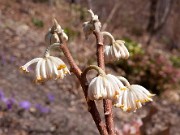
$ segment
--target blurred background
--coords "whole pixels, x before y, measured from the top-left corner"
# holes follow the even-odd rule
[[[28,61],[36,57],[42,57],[47,46],[44,41],[45,34],[52,25],[52,19],[56,18],[69,37],[68,46],[77,63],[82,69],[91,64],[96,64],[95,48],[95,40],[93,36],[86,41],[82,29],[82,23],[88,20],[89,16],[86,10],[91,9],[98,15],[103,26],[102,29],[112,33],[116,39],[121,39],[126,41],[126,45],[130,53],[129,59],[113,63],[108,63],[106,71],[116,75],[120,75],[124,76],[132,83],[141,85],[148,89],[156,95],[153,103],[149,103],[141,109],[134,113],[125,113],[118,109],[113,108],[116,128],[120,135],[179,135],[180,133],[180,51],[180,0],[86,0],[0,0],[0,96],[0,135],[98,135],[98,132],[92,119],[88,111],[80,85],[74,75],[68,76],[62,80],[50,81],[40,84],[34,84],[34,66],[31,70],[31,74],[23,74],[19,71],[19,67],[23,65]],[[52,54],[61,58],[66,61],[63,54],[56,49],[53,49]],[[102,104],[99,100],[97,104],[101,113],[103,112]]]

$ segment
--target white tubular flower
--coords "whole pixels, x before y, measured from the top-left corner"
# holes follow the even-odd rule
[[[62,80],[67,73],[71,74],[70,73],[66,65],[65,64],[60,58],[56,57],[50,56],[48,52],[46,52],[46,54],[44,58],[36,58],[30,61],[23,66],[21,66],[21,69],[25,72],[29,72],[28,67],[33,64],[36,63],[37,63],[35,70],[36,76],[36,82],[41,82],[51,79],[56,79],[61,78]]]
[[[127,112],[136,111],[136,109],[138,109],[142,107],[142,103],[144,103],[148,102],[153,101],[152,96],[153,98],[154,94],[151,94],[148,90],[143,87],[139,85],[130,85],[128,81],[123,77],[118,77],[118,79],[122,81],[125,85],[125,87],[121,88],[119,94],[115,100],[114,101],[114,106],[120,108],[124,111]]]
[[[120,58],[127,59],[129,57],[129,53],[125,45],[125,42],[121,40],[115,40],[113,36],[109,33],[107,32],[103,32],[103,35],[105,35],[109,37],[111,41],[111,44],[110,45],[106,45],[104,51],[105,55],[105,59],[107,62],[112,61],[119,60]]]
[[[124,87],[123,83],[114,76],[110,74],[108,74],[106,75],[104,71],[100,68],[96,66],[90,66],[84,71],[86,72],[91,69],[94,69],[99,72],[99,75],[91,80],[90,84],[89,82],[88,93],[87,97],[89,100],[93,100],[108,99],[114,99],[116,95],[120,94],[118,92],[120,88]]]
[[[57,43],[61,43],[63,41],[67,41],[68,39],[68,37],[64,31],[61,27],[56,20],[55,18],[54,20],[53,24],[54,23],[52,27],[50,28],[48,32],[45,36],[45,41],[49,44]]]
[[[97,15],[95,15],[91,9],[87,11],[89,12],[91,16],[91,20],[83,23],[83,29],[85,36],[86,39],[88,39],[88,36],[93,33],[93,32],[95,29],[95,24],[94,26],[95,22],[100,30],[101,26],[101,24],[99,20]]]
[[[122,82],[120,81],[114,76],[110,74],[104,76],[100,75],[98,76],[93,79],[92,80],[89,85],[88,92],[88,99],[92,100],[107,99],[114,99],[114,98],[118,93],[118,89],[122,88],[123,86]]]

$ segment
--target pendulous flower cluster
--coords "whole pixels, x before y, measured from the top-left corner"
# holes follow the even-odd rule
[[[106,74],[99,66],[92,65],[85,69],[85,71],[81,73],[86,75],[89,70],[94,69],[98,72],[98,76],[92,79],[88,85],[87,96],[87,100],[93,100],[110,99],[115,107],[120,108],[126,112],[130,112],[135,111],[140,108],[141,108],[144,103],[148,102],[153,101],[152,98],[155,94],[151,94],[148,90],[141,86],[136,84],[130,85],[127,79],[121,76],[115,76],[110,74]],[[54,19],[54,24],[49,30],[45,37],[45,41],[49,45],[47,49],[43,58],[36,58],[28,62],[20,68],[25,72],[29,72],[28,67],[33,64],[37,63],[35,70],[36,76],[36,82],[42,82],[51,79],[56,79],[60,78],[63,79],[65,75],[70,73],[66,65],[60,58],[56,57],[50,55],[51,48],[56,47],[60,47],[63,42],[68,40],[68,38],[59,24]],[[104,53],[102,50],[102,54],[104,54],[105,60],[106,62],[115,61],[121,59],[126,59],[129,57],[129,53],[127,49],[123,40],[115,40],[113,36],[108,32],[100,32],[101,24],[98,18],[98,16],[93,13],[92,10],[88,10],[91,16],[91,20],[84,23],[83,26],[83,30],[86,38],[96,30],[103,36],[101,37],[107,36],[110,40],[110,44],[104,46]]]
[[[106,74],[108,75],[100,75],[96,77],[93,79],[92,80],[89,85],[88,94],[88,99],[92,100],[107,99],[114,99],[115,95],[118,93],[118,89],[121,89],[123,86],[122,82],[120,81],[114,76],[110,74]]]
[[[96,66],[90,66],[84,71],[86,74],[87,70],[94,69],[98,71],[99,75],[91,80],[89,84],[88,90],[88,94],[87,99],[91,100],[95,100],[108,99],[112,100],[114,106],[122,109],[123,111],[128,112],[136,111],[137,109],[141,108],[143,103],[147,102],[152,101],[152,96],[153,98],[154,94],[151,94],[148,90],[141,86],[136,84],[130,85],[130,84],[127,79],[121,76],[119,77],[110,74],[106,74],[103,70]],[[104,46],[104,53],[105,61],[108,62],[112,61],[116,61],[122,58],[122,59],[126,59],[129,57],[129,53],[127,49],[123,40],[115,40],[113,36],[108,32],[104,31],[100,33],[104,36],[102,37],[107,36],[110,40],[110,44]],[[90,9],[89,12],[91,15],[91,20],[87,22],[84,23],[83,28],[86,37],[87,37],[91,34],[92,34],[95,29],[95,26],[100,26],[96,29],[100,29],[102,27],[99,24],[98,16],[94,14]]]
[[[113,105],[118,108],[121,108],[123,111],[128,112],[136,111],[138,109],[142,107],[142,104],[148,102],[153,101],[152,98],[154,95],[155,94],[151,94],[148,90],[143,87],[139,85],[130,85],[128,81],[123,77],[117,77],[113,75],[102,73],[104,74],[99,74],[97,77],[93,78],[89,84],[88,93],[88,99],[91,100],[112,99],[111,100],[113,101]]]
[[[112,61],[116,61],[120,59],[120,58],[125,59],[127,59],[129,57],[129,53],[125,45],[125,41],[121,40],[115,40],[113,36],[108,32],[102,32],[104,36],[105,36],[109,37],[110,41],[110,45],[106,45],[104,51],[105,56],[105,60],[108,62]]]
[[[45,40],[48,45],[49,43],[49,47],[46,49],[45,54],[43,58],[35,58],[28,62],[24,65],[20,67],[20,69],[27,73],[28,71],[29,73],[28,67],[33,64],[36,63],[37,63],[35,70],[36,77],[35,81],[38,82],[43,82],[47,80],[54,79],[58,79],[58,78],[62,79],[67,75],[65,74],[70,74],[70,72],[67,67],[66,65],[60,58],[56,57],[50,55],[50,52],[51,48],[55,47],[59,47],[63,41],[67,41],[68,39],[67,35],[66,35],[61,27],[57,22],[58,21],[54,20],[54,25],[49,30],[45,37]]]
[[[69,73],[70,73],[66,65],[60,58],[51,56],[47,53],[43,58],[36,58],[28,62],[23,66],[21,66],[21,69],[25,72],[29,72],[28,67],[33,64],[36,63],[37,63],[35,71],[36,73],[36,82],[43,82],[50,79],[56,79],[60,78],[63,79],[66,74]]]

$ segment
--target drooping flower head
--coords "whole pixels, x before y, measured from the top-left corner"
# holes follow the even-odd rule
[[[21,66],[21,70],[23,70],[25,72],[29,72],[28,67],[33,64],[36,63],[37,63],[35,70],[36,76],[36,82],[41,82],[45,81],[49,79],[56,79],[60,78],[63,79],[66,74],[69,73],[70,73],[66,65],[60,58],[51,56],[50,55],[48,51],[48,48],[47,50],[44,57],[42,58],[36,58],[28,62],[23,66]],[[50,47],[52,47],[51,45]]]
[[[110,74],[108,74],[106,75],[104,71],[100,68],[96,66],[88,66],[90,67],[85,70],[85,72],[86,72],[91,69],[94,69],[98,71],[99,73],[99,75],[91,80],[89,84],[88,90],[88,94],[87,96],[89,100],[93,100],[106,99],[113,99],[116,95],[118,91],[118,89],[122,88],[123,87],[124,87],[123,83],[114,76]]]
[[[127,112],[136,111],[136,109],[138,109],[142,107],[142,104],[150,101],[153,101],[152,98],[154,95],[155,94],[151,94],[148,90],[143,87],[139,85],[130,85],[128,81],[123,77],[118,77],[118,79],[122,81],[125,85],[125,87],[121,88],[119,94],[115,100],[114,101],[114,106],[117,107],[121,108],[122,110]]]
[[[101,28],[101,24],[99,20],[97,15],[95,15],[91,9],[87,11],[89,12],[91,16],[91,20],[83,23],[83,29],[85,36],[86,40],[90,34],[92,34],[95,29],[95,25],[94,24],[96,23],[99,30]]]
[[[106,45],[104,51],[105,56],[105,60],[108,62],[111,61],[115,61],[121,59],[119,58],[127,59],[129,57],[129,53],[125,45],[125,42],[122,40],[115,40],[113,36],[109,33],[107,32],[103,32],[103,35],[105,35],[109,37],[111,42],[110,45]]]
[[[48,48],[46,49],[45,54],[43,58],[36,58],[28,62],[23,66],[20,68],[25,72],[29,72],[28,67],[33,64],[36,63],[37,63],[35,71],[36,75],[36,82],[42,82],[49,79],[56,79],[60,78],[63,79],[66,74],[69,73],[70,73],[66,65],[60,58],[51,56],[50,53],[50,49],[53,47],[59,47],[63,41],[67,41],[68,39],[67,35],[66,35],[61,27],[55,19],[54,18],[54,23],[52,27],[49,30],[45,37],[46,42],[49,44]]]

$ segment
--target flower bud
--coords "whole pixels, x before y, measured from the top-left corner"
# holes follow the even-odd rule
[[[85,36],[86,40],[87,39],[89,35],[93,33],[93,32],[96,28],[100,29],[101,28],[101,24],[99,20],[97,15],[93,15],[95,14],[91,11],[93,10],[88,10],[88,12],[89,12],[91,16],[91,20],[87,22],[84,22],[83,25],[83,29]],[[95,29],[95,24],[97,26]]]
[[[48,45],[50,45],[54,43],[59,43],[60,41],[58,36],[57,33],[52,34],[50,31],[45,35],[45,40]]]

